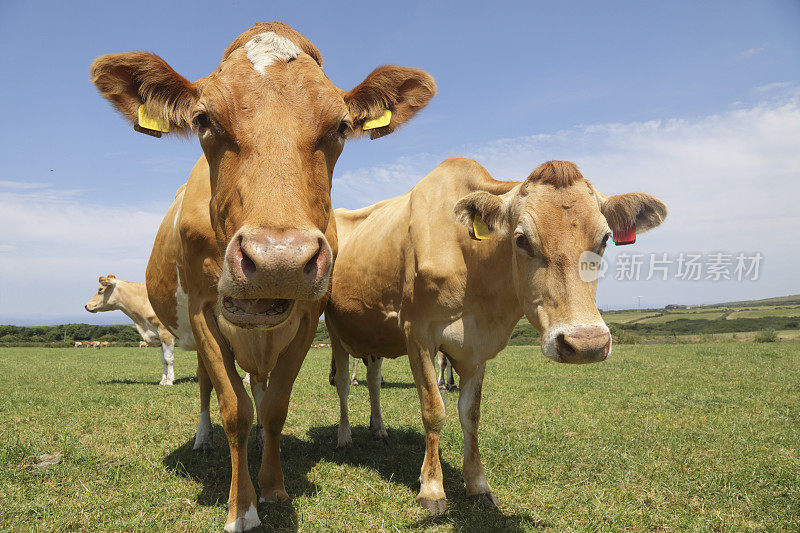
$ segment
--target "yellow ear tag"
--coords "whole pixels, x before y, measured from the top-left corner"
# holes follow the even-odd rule
[[[143,104],[138,107],[138,121],[137,125],[142,129],[149,130],[156,132],[169,132],[169,125],[167,121],[151,116],[147,113],[146,106]]]
[[[367,130],[374,129],[386,126],[390,123],[391,117],[391,111],[387,108],[381,115],[376,118],[367,120],[363,123],[362,130]]]
[[[483,220],[480,215],[476,213],[473,219],[473,233],[476,238],[481,240],[489,238],[490,234],[490,230],[487,224]]]

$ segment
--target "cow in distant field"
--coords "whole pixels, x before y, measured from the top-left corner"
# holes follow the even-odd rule
[[[88,311],[92,313],[117,310],[123,312],[131,319],[142,338],[140,345],[160,346],[163,369],[160,385],[172,385],[174,381],[174,356],[175,338],[171,332],[158,320],[148,299],[145,284],[125,281],[120,280],[113,275],[99,277],[99,287],[97,291],[84,307]]]
[[[111,345],[112,344],[108,341],[103,341],[100,343],[101,347],[110,347]]]
[[[599,193],[571,162],[550,161],[537,168],[522,182],[494,180],[484,168],[471,159],[447,160],[404,195],[355,211],[335,210],[340,242],[325,318],[336,364],[341,413],[337,445],[348,446],[352,441],[347,412],[349,381],[347,373],[348,355],[378,357],[369,368],[368,380],[377,377],[382,357],[408,356],[420,400],[426,443],[417,502],[432,513],[444,512],[446,504],[439,453],[439,434],[446,416],[433,359],[440,350],[460,376],[458,411],[464,438],[463,478],[468,496],[490,507],[498,503],[487,482],[477,446],[482,384],[486,363],[505,348],[515,325],[523,315],[542,333],[541,350],[546,357],[562,363],[591,363],[605,360],[611,352],[611,336],[595,304],[597,277],[593,275],[612,232],[646,231],[661,224],[667,213],[666,205],[653,196],[639,192],[607,197]],[[371,399],[371,427],[375,437],[386,434],[378,402]],[[378,394],[380,388],[368,382],[371,397]]]
[[[80,341],[75,341],[74,343],[74,347],[77,348],[84,346],[82,345],[84,344]]]
[[[203,152],[159,228],[146,273],[147,294],[160,321],[179,338],[194,336],[197,341],[201,412],[207,413],[212,385],[216,391],[231,454],[232,474],[225,531],[241,531],[259,526],[257,501],[282,502],[288,499],[280,459],[280,437],[287,413],[291,389],[315,334],[318,319],[326,303],[337,240],[330,199],[333,169],[347,139],[368,133],[373,139],[390,133],[424,107],[436,92],[433,79],[421,70],[390,65],[379,67],[352,91],[339,90],[323,72],[321,54],[309,40],[283,23],[259,23],[236,38],[224,53],[220,64],[211,74],[192,83],[175,72],[163,59],[151,53],[135,52],[102,56],[93,63],[90,74],[99,91],[142,132],[157,136],[166,131],[181,133],[197,132]],[[250,478],[246,450],[254,410],[235,365],[251,373],[254,382],[269,384],[255,400],[264,422],[265,442],[259,474],[260,499]]]
[[[142,340],[142,341],[139,342],[139,347],[142,348],[146,348],[148,347],[148,343],[147,342]]]

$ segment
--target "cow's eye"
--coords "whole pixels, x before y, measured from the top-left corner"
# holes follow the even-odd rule
[[[339,125],[337,130],[340,135],[345,135],[350,128],[350,123],[346,120],[342,120],[340,124]]]
[[[516,235],[515,240],[516,246],[532,257],[534,254],[533,247],[528,239],[524,234],[521,233]]]
[[[210,120],[207,114],[203,112],[199,112],[201,113],[196,114],[194,118],[194,122],[197,127],[202,128],[208,128],[210,125]]]

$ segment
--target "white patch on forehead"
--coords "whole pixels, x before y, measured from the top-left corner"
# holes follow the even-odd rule
[[[273,32],[264,32],[255,36],[244,45],[247,53],[247,57],[253,65],[256,71],[263,75],[266,67],[278,61],[287,62],[297,57],[302,51],[297,45],[290,40]]]

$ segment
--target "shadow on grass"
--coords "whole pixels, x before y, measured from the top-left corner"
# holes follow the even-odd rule
[[[370,430],[364,426],[352,426],[353,449],[336,450],[337,426],[312,427],[308,432],[309,440],[284,435],[281,440],[281,454],[287,492],[293,497],[312,495],[318,492],[318,486],[308,479],[308,474],[319,461],[372,468],[389,482],[402,484],[414,492],[419,490],[419,470],[423,460],[425,448],[425,436],[413,428],[396,428],[390,431],[389,443],[373,440]],[[445,490],[448,495],[448,512],[442,516],[429,516],[412,525],[414,529],[432,527],[438,524],[453,524],[455,531],[523,531],[527,529],[548,527],[552,525],[539,521],[526,512],[505,512],[480,506],[467,498],[460,471],[445,461],[441,461]],[[164,458],[163,463],[171,472],[202,484],[203,488],[198,498],[199,505],[224,506],[227,501],[231,471],[227,440],[221,426],[216,425],[211,429],[215,449],[200,455],[192,450],[193,443],[191,439]],[[297,512],[293,505],[259,505],[259,514],[266,530],[298,530]],[[252,431],[248,446],[248,460],[251,477],[255,482],[262,458],[255,445],[255,430]]]
[[[381,386],[382,389],[411,389],[416,388],[416,384],[412,381],[410,382],[383,382]],[[359,384],[355,386],[351,386],[351,388],[356,387],[362,387],[366,388],[367,384],[366,380],[364,380],[359,382]]]
[[[112,379],[110,380],[100,381],[96,382],[100,385],[116,385],[120,384],[131,385],[159,385],[159,381],[141,381],[130,379]],[[174,380],[173,385],[177,385],[185,383],[197,383],[197,377],[182,377]]]

